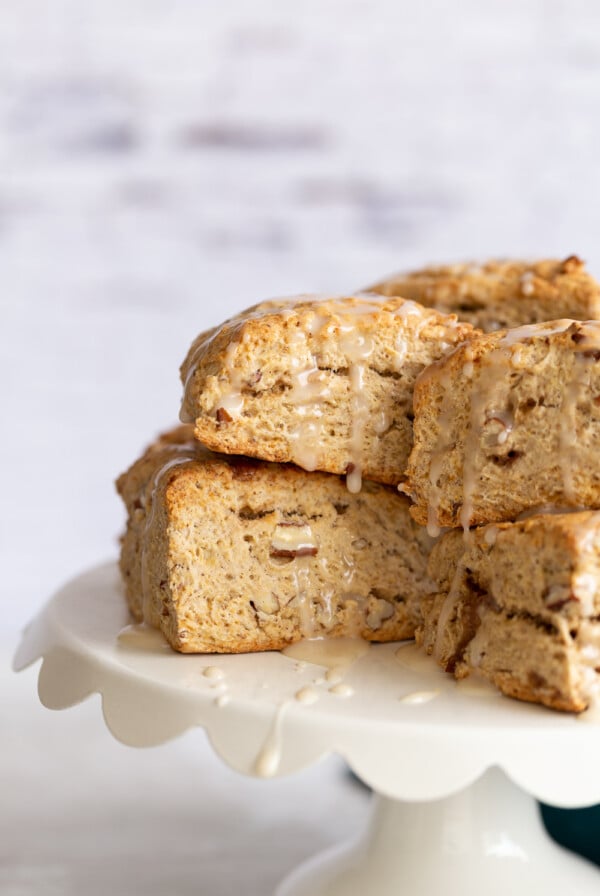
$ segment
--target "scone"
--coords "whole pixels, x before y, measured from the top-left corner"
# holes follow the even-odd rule
[[[326,300],[308,296],[286,301],[267,302],[250,309],[196,339],[181,369],[184,388],[182,421],[195,423],[195,436],[212,450],[281,462],[292,462],[305,469],[348,475],[348,487],[358,492],[362,477],[389,484],[397,484],[403,476],[412,443],[412,391],[418,372],[473,333],[469,324],[459,324],[453,315],[445,315],[401,299],[384,300],[367,295]]]
[[[437,592],[430,600],[424,623],[416,638],[445,670],[461,678],[475,671],[495,684],[504,694],[560,710],[581,712],[600,691],[600,512],[588,512],[536,516],[520,522],[490,525],[474,530],[466,543],[460,530],[448,531],[432,550],[428,572],[437,585]]]
[[[430,527],[432,535],[438,527],[470,526],[490,522],[516,519],[521,513],[551,505],[566,508],[600,508],[600,322],[563,320],[475,337],[426,370],[417,381],[414,396],[414,443],[404,490],[415,499],[414,518]]]
[[[407,500],[389,487],[366,481],[359,495],[349,493],[341,477],[323,473],[307,473],[295,467],[211,453],[193,439],[192,427],[186,426],[164,435],[118,480],[117,487],[127,507],[128,519],[120,560],[128,604],[134,617],[160,629],[172,647],[181,652],[239,652],[280,649],[304,637],[360,636],[374,642],[412,637],[419,600],[430,587],[425,573],[431,540],[410,518]]]
[[[430,267],[404,274],[399,274],[372,287],[372,291],[387,296],[402,296],[446,313],[456,313],[458,317],[487,332],[532,323],[565,318],[584,320],[600,317],[600,285],[586,270],[583,262],[574,255],[562,261],[554,259],[531,262],[503,260],[493,260],[480,264],[459,264]]]

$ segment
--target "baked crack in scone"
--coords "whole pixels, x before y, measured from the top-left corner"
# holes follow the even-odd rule
[[[304,469],[348,475],[348,488],[358,492],[363,478],[396,485],[403,477],[412,443],[412,393],[416,376],[428,365],[472,334],[471,325],[458,323],[455,316],[443,314],[399,298],[386,301],[377,297],[367,295],[343,298],[319,299],[310,296],[260,304],[195,339],[181,370],[185,389],[181,419],[195,424],[195,437],[215,451],[257,457],[270,461],[293,462]]]
[[[535,261],[493,260],[482,263],[460,264],[430,267],[404,274],[399,274],[371,287],[372,291],[387,296],[401,296],[447,313],[456,313],[458,317],[487,332],[532,323],[565,318],[584,320],[600,317],[600,284],[585,270],[585,263],[573,255],[561,261],[556,259]]]
[[[410,517],[407,499],[387,486],[365,481],[360,494],[350,494],[341,477],[324,473],[307,473],[294,466],[213,454],[193,439],[192,426],[183,426],[163,436],[118,480],[117,487],[127,507],[128,519],[120,560],[128,604],[135,619],[161,629],[172,648],[182,652],[239,652],[280,649],[304,637],[359,636],[372,642],[412,638],[421,598],[431,587],[425,574],[431,539]]]
[[[417,639],[445,670],[462,679],[474,670],[495,684],[504,694],[560,710],[582,712],[600,691],[600,513],[590,512],[536,516],[520,522],[485,526],[472,531],[466,543],[460,530],[448,531],[433,548],[428,569],[438,592],[424,602],[424,625],[418,630]]]
[[[470,526],[516,518],[524,512],[549,505],[567,508],[600,508],[600,321],[579,322],[564,320],[475,337],[426,370],[417,381],[414,394],[414,442],[404,490],[414,498],[413,517],[435,534],[439,527]]]

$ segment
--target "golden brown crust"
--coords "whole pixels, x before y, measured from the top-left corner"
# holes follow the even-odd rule
[[[128,528],[122,543],[121,566],[129,605],[135,617],[161,629],[172,647],[183,652],[239,652],[279,649],[305,636],[360,636],[368,640],[385,641],[413,636],[419,599],[429,585],[425,571],[431,540],[410,518],[407,501],[388,487],[366,481],[360,494],[351,495],[340,477],[322,473],[306,473],[291,465],[278,465],[240,457],[214,455],[193,441],[189,425],[159,440],[117,482],[128,509]]]
[[[294,462],[304,468],[342,474],[352,469],[363,477],[394,485],[402,478],[412,441],[412,391],[415,378],[424,367],[473,333],[468,324],[460,325],[454,318],[400,299],[383,300],[368,295],[330,299],[310,297],[255,306],[217,328],[201,335],[193,344],[181,369],[185,390],[181,419],[195,423],[195,436],[215,451],[248,455],[278,462]]]
[[[417,634],[417,639],[442,667],[460,679],[474,672],[488,679],[507,695],[562,711],[581,712],[600,691],[600,609],[600,513],[587,511],[569,514],[539,515],[519,522],[485,526],[472,531],[467,542],[456,529],[443,536],[430,554],[429,572],[438,589],[424,605],[424,621]]]
[[[415,499],[414,518],[424,525],[448,527],[515,519],[520,514],[545,505],[557,505],[565,508],[600,507],[600,476],[596,475],[600,438],[600,321],[578,322],[566,320],[475,337],[432,366],[417,380],[414,393],[414,446],[408,465],[406,491]]]
[[[577,256],[572,255],[562,260],[554,259],[532,261],[502,260],[428,267],[405,274],[396,275],[375,285],[371,290],[386,296],[402,296],[447,313],[456,313],[458,317],[487,332],[527,324],[562,318],[585,320],[600,317],[600,285],[586,270],[585,265]]]

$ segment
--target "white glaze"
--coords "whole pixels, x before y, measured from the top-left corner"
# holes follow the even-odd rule
[[[599,584],[598,579],[596,574],[589,572],[579,572],[574,575],[573,580],[573,590],[581,605],[581,612],[587,616],[591,616],[595,614],[596,596],[598,592]]]
[[[561,471],[565,500],[572,505],[576,497],[574,473],[577,456],[576,423],[578,400],[589,388],[592,366],[586,363],[590,351],[600,348],[600,321],[577,322],[563,319],[547,323],[526,325],[506,331],[499,339],[494,349],[479,357],[479,371],[474,370],[472,350],[464,350],[463,376],[470,386],[469,411],[469,424],[463,447],[462,502],[459,518],[466,535],[471,524],[479,480],[481,447],[485,428],[492,424],[500,430],[495,433],[496,444],[503,447],[510,440],[515,421],[507,408],[493,406],[495,386],[505,383],[508,390],[507,373],[528,363],[522,350],[527,343],[565,332],[575,325],[581,338],[572,345],[574,361],[573,375],[564,385],[559,427],[559,446],[557,458]],[[443,365],[435,365],[424,376],[440,376],[442,395],[438,419],[438,432],[429,463],[428,514],[428,532],[435,537],[439,534],[439,508],[442,490],[438,482],[442,475],[446,454],[453,444],[451,428],[456,411],[454,405],[454,383],[450,375],[445,375]],[[486,438],[492,438],[495,432],[488,428]]]
[[[423,690],[421,691],[414,691],[399,698],[399,702],[406,705],[421,705],[429,702],[434,699],[439,695],[440,691],[436,690]]]
[[[484,538],[485,543],[490,546],[494,546],[496,542],[500,529],[495,526],[489,526],[486,530]]]
[[[315,421],[308,419],[301,419],[290,432],[291,460],[304,470],[311,472],[318,468],[320,460],[320,425]]]
[[[285,714],[290,704],[290,700],[285,700],[277,709],[263,745],[256,758],[254,765],[254,773],[259,777],[271,777],[277,773],[281,761],[282,747],[282,727]]]
[[[493,388],[504,377],[510,361],[504,351],[494,350],[482,358],[478,377],[472,381],[470,396],[469,415],[469,429],[465,437],[462,474],[463,496],[460,514],[460,522],[467,537],[473,514],[474,501],[478,483],[478,464],[481,451],[481,444],[484,427],[487,421],[505,412],[499,410],[489,411],[488,406]]]
[[[210,665],[203,668],[202,672],[202,676],[212,681],[221,681],[224,679],[225,675],[224,671],[218,667]]]
[[[310,686],[306,686],[295,692],[295,700],[305,705],[311,705],[315,703],[319,700],[320,696],[319,692],[314,688]]]
[[[214,703],[219,708],[223,708],[227,706],[230,702],[231,698],[228,693],[223,693],[216,697]]]
[[[393,422],[388,413],[378,409],[374,422],[365,387],[369,359],[374,353],[376,336],[372,325],[378,316],[401,322],[396,339],[395,365],[400,370],[407,350],[406,332],[416,335],[437,313],[408,300],[390,299],[364,294],[357,297],[336,297],[326,298],[302,295],[290,299],[264,303],[249,314],[245,313],[227,322],[198,343],[187,363],[183,408],[190,406],[197,368],[212,343],[223,331],[238,332],[244,321],[265,318],[274,314],[291,318],[296,314],[302,325],[297,328],[288,326],[286,334],[290,357],[289,381],[285,399],[294,410],[295,421],[288,432],[292,461],[309,471],[321,468],[324,445],[323,431],[324,403],[331,394],[332,373],[319,367],[319,358],[314,347],[313,337],[320,336],[336,339],[348,369],[350,412],[347,483],[352,494],[360,491],[363,476],[365,431],[370,424],[375,435],[386,432]],[[221,409],[234,420],[244,412],[244,394],[249,384],[243,380],[239,358],[245,332],[243,328],[239,339],[232,339],[225,352],[219,381],[220,394],[215,398],[210,412],[216,417]],[[438,326],[449,334],[460,325],[450,318]],[[444,344],[450,347],[454,337]]]
[[[384,599],[374,599],[371,607],[367,613],[366,618],[366,622],[369,628],[373,631],[379,630],[385,621],[394,615],[394,607],[390,602]]]
[[[411,640],[402,643],[395,652],[395,656],[399,669],[427,677],[431,675],[432,668],[436,668],[430,656],[429,656]],[[444,683],[447,684],[446,677],[440,672]]]
[[[466,677],[455,681],[456,687],[460,693],[476,698],[500,698],[504,695],[490,682],[477,673],[472,673]]]
[[[286,656],[330,669],[345,670],[367,652],[370,648],[370,642],[357,638],[318,638],[299,641],[285,648],[282,653]]]
[[[327,670],[324,677],[320,680],[324,683],[326,682],[330,684],[337,684],[341,682],[343,678],[344,666],[337,667],[335,666]]]
[[[350,697],[354,695],[354,689],[349,685],[343,682],[342,682],[329,688],[329,693],[335,696],[339,697],[346,698]]]
[[[172,651],[161,632],[145,623],[141,624],[134,624],[125,626],[117,635],[117,643],[121,647],[138,650],[158,652],[162,653]]]
[[[507,330],[505,334],[498,340],[498,347],[510,348],[520,343],[526,342],[536,338],[551,336],[557,333],[564,332],[572,325],[574,321],[570,319],[562,319],[546,323],[538,323],[525,325]]]
[[[233,342],[227,347],[224,360],[224,375],[228,383],[228,388],[219,399],[217,404],[213,410],[215,414],[221,409],[225,410],[232,419],[239,417],[242,413],[244,406],[244,397],[242,393],[243,385],[243,380],[238,369],[236,358],[240,342]]]
[[[292,554],[312,552],[318,550],[318,544],[309,524],[305,523],[293,524],[283,524],[279,523],[276,527],[273,535],[271,539],[271,553],[287,553]]]
[[[315,622],[311,598],[311,562],[313,558],[309,556],[302,556],[294,559],[290,566],[290,571],[296,595],[290,605],[296,606],[299,614],[299,624],[300,632],[303,638],[310,638],[314,635],[315,627]]]
[[[350,444],[351,470],[347,476],[347,488],[352,493],[357,493],[361,490],[362,484],[363,452],[364,433],[369,417],[370,408],[365,389],[365,377],[366,367],[365,362],[372,355],[375,345],[372,335],[360,333],[355,326],[346,325],[342,330],[340,345],[349,362],[349,376],[351,392],[351,413]]]

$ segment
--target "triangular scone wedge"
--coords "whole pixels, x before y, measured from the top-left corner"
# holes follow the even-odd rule
[[[325,299],[308,296],[256,306],[196,339],[181,369],[185,389],[182,410],[183,422],[194,422],[196,437],[215,451],[246,455],[279,462],[293,462],[305,469],[349,475],[349,488],[359,490],[362,477],[393,485],[402,480],[412,443],[412,396],[415,379],[422,370],[472,334],[472,328],[449,316],[398,298],[386,301],[369,294],[355,297]]]
[[[560,710],[580,712],[600,695],[600,512],[588,512],[536,516],[520,522],[491,525],[472,530],[466,543],[460,530],[447,532],[432,549],[428,570],[438,589],[425,605],[424,620],[416,638],[443,668],[460,679],[474,672],[489,680],[507,695]]]
[[[572,255],[562,260],[555,259],[531,261],[507,260],[492,260],[481,263],[458,264],[428,267],[408,273],[395,275],[371,287],[372,291],[387,296],[402,296],[446,313],[456,313],[459,319],[468,321],[485,332],[561,318],[584,320],[600,317],[600,284],[586,271],[584,262]]]
[[[191,426],[184,426],[162,437],[118,481],[117,486],[129,513],[120,559],[128,604],[135,619],[160,629],[173,648],[182,652],[231,653],[279,649],[306,637],[359,637],[371,641],[388,641],[413,637],[422,598],[432,589],[425,572],[432,540],[410,517],[407,499],[390,487],[367,481],[359,494],[351,495],[341,477],[324,473],[308,473],[293,466],[214,454],[194,440]]]
[[[473,526],[489,522],[515,520],[520,514],[551,505],[568,509],[600,507],[600,321],[581,322],[562,320],[474,337],[444,359],[430,366],[417,380],[414,395],[414,446],[409,463],[405,490],[415,500],[414,517],[434,533],[437,527]]]

